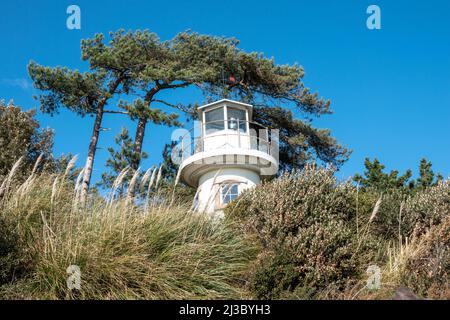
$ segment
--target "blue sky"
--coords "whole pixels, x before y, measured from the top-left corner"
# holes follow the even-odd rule
[[[189,29],[201,33],[233,37],[241,41],[240,47],[247,51],[259,51],[274,57],[278,64],[299,62],[306,71],[305,82],[307,86],[332,101],[333,114],[313,121],[316,127],[330,128],[340,143],[353,150],[353,154],[338,175],[343,178],[362,171],[365,157],[376,157],[390,169],[405,170],[412,167],[416,173],[419,160],[424,156],[432,161],[435,169],[446,176],[450,176],[450,1],[380,1],[346,0],[288,1],[280,0],[269,3],[261,1],[148,1],[140,0],[116,1],[98,0],[46,1],[13,0],[0,2],[0,30],[1,40],[0,61],[0,98],[13,100],[26,109],[38,107],[31,95],[38,93],[32,88],[26,69],[28,62],[34,60],[41,64],[52,66],[60,65],[87,71],[87,65],[80,60],[80,40],[101,32],[105,33],[119,29],[148,29],[158,34],[165,41],[179,32]],[[91,117],[81,118],[64,111],[55,117],[39,114],[40,124],[56,129],[54,155],[70,152],[81,156],[78,165],[83,166],[93,121]],[[112,131],[102,133],[98,153],[95,164],[94,179],[98,181],[107,157],[106,147],[111,145],[115,134],[124,126],[134,132],[134,125],[121,116],[108,115],[103,124]],[[150,156],[143,167],[160,162],[162,147],[170,138],[171,129],[153,126],[148,126],[144,148]],[[366,25],[366,9],[371,3],[381,7],[382,30],[367,30]],[[67,30],[66,25],[66,9],[71,3],[81,7],[81,30]],[[171,98],[189,102],[196,97],[186,90]]]

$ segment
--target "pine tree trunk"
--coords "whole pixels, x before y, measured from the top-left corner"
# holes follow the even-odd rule
[[[134,153],[139,156],[133,161],[131,165],[132,169],[137,170],[140,164],[142,151],[142,147],[145,133],[146,125],[149,120],[145,117],[140,117],[139,120],[136,131],[134,149]],[[159,83],[148,92],[147,93],[144,100],[147,104],[147,106],[150,110],[151,101],[154,95],[161,89]]]
[[[108,100],[108,96],[105,96],[99,103],[97,107],[95,120],[92,134],[89,146],[86,162],[84,169],[83,179],[81,187],[80,202],[83,205],[85,205],[90,184],[95,155],[96,153],[99,136],[100,131],[104,112],[104,107]],[[118,77],[115,81],[111,86],[109,90],[109,96],[113,95],[116,91],[122,81],[122,77]]]
[[[90,183],[94,161],[96,151],[103,115],[104,108],[104,104],[101,104],[97,109],[95,121],[93,130],[89,146],[89,148],[83,175],[82,188],[80,198],[80,203],[85,204]]]
[[[139,155],[136,159],[132,164],[132,169],[137,170],[140,164],[142,149],[143,142],[146,128],[147,120],[146,118],[140,118],[137,127],[136,131],[134,149],[134,154]]]

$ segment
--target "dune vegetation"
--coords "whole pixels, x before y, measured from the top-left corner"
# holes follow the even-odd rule
[[[450,182],[445,180],[432,187],[405,197],[358,190],[351,182],[338,183],[332,170],[312,167],[279,177],[245,193],[227,207],[225,219],[216,219],[192,212],[188,206],[173,198],[176,192],[163,187],[163,177],[156,174],[133,178],[125,191],[121,187],[120,174],[107,197],[91,194],[85,207],[79,204],[80,179],[70,178],[74,163],[70,161],[67,169],[60,173],[32,172],[24,181],[14,176],[21,164],[19,159],[2,182],[0,192],[0,297],[4,299],[322,299],[391,299],[397,287],[405,286],[422,298],[449,299],[450,233]],[[367,288],[368,268],[375,265],[381,269],[381,286],[375,290]],[[78,266],[81,274],[80,289],[70,289],[67,283],[69,266]],[[390,227],[397,232],[386,232]]]
[[[363,190],[350,181],[337,182],[333,170],[308,166],[303,170],[283,175],[274,181],[266,183],[244,194],[227,208],[227,218],[234,221],[247,233],[256,237],[262,249],[247,278],[250,290],[256,298],[270,299],[389,299],[393,297],[397,289],[404,287],[414,293],[417,298],[450,299],[450,180],[440,180],[432,186],[411,191],[395,189],[382,192],[370,188]]]
[[[147,197],[135,196],[128,192],[121,197],[113,196],[118,192],[112,192],[109,199],[94,195],[90,197],[89,204],[84,207],[79,206],[80,185],[66,177],[69,170],[60,174],[31,174],[25,182],[15,183],[13,169],[2,186],[3,194],[0,205],[0,278],[1,284],[0,297],[6,299],[193,299],[242,298],[246,296],[243,275],[255,256],[256,247],[231,224],[214,221],[202,215],[190,212],[187,206],[166,203],[159,191],[155,175],[146,186],[150,193]],[[78,266],[81,272],[80,290],[70,289],[67,284],[69,266]],[[120,181],[116,181],[115,189],[119,188]]]

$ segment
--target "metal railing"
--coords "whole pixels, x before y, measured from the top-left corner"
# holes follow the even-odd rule
[[[179,155],[182,161],[188,157],[201,152],[210,151],[216,149],[231,149],[236,148],[252,150],[257,150],[271,155],[272,151],[273,140],[269,129],[257,123],[238,119],[229,119],[227,120],[220,120],[203,123],[199,123],[199,128],[195,127],[191,129],[184,135],[180,139],[174,149],[175,152],[179,152]],[[224,124],[219,126],[209,126],[212,124]]]

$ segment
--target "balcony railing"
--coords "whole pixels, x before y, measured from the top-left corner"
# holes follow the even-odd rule
[[[272,136],[272,132],[267,128],[258,123],[236,119],[231,119],[227,120],[220,120],[203,123],[199,123],[199,126],[193,128],[183,136],[179,140],[176,147],[174,148],[174,152],[179,152],[179,157],[183,160],[197,153],[215,150],[216,149],[238,149],[257,150],[272,155],[274,147],[278,141],[278,136]]]

